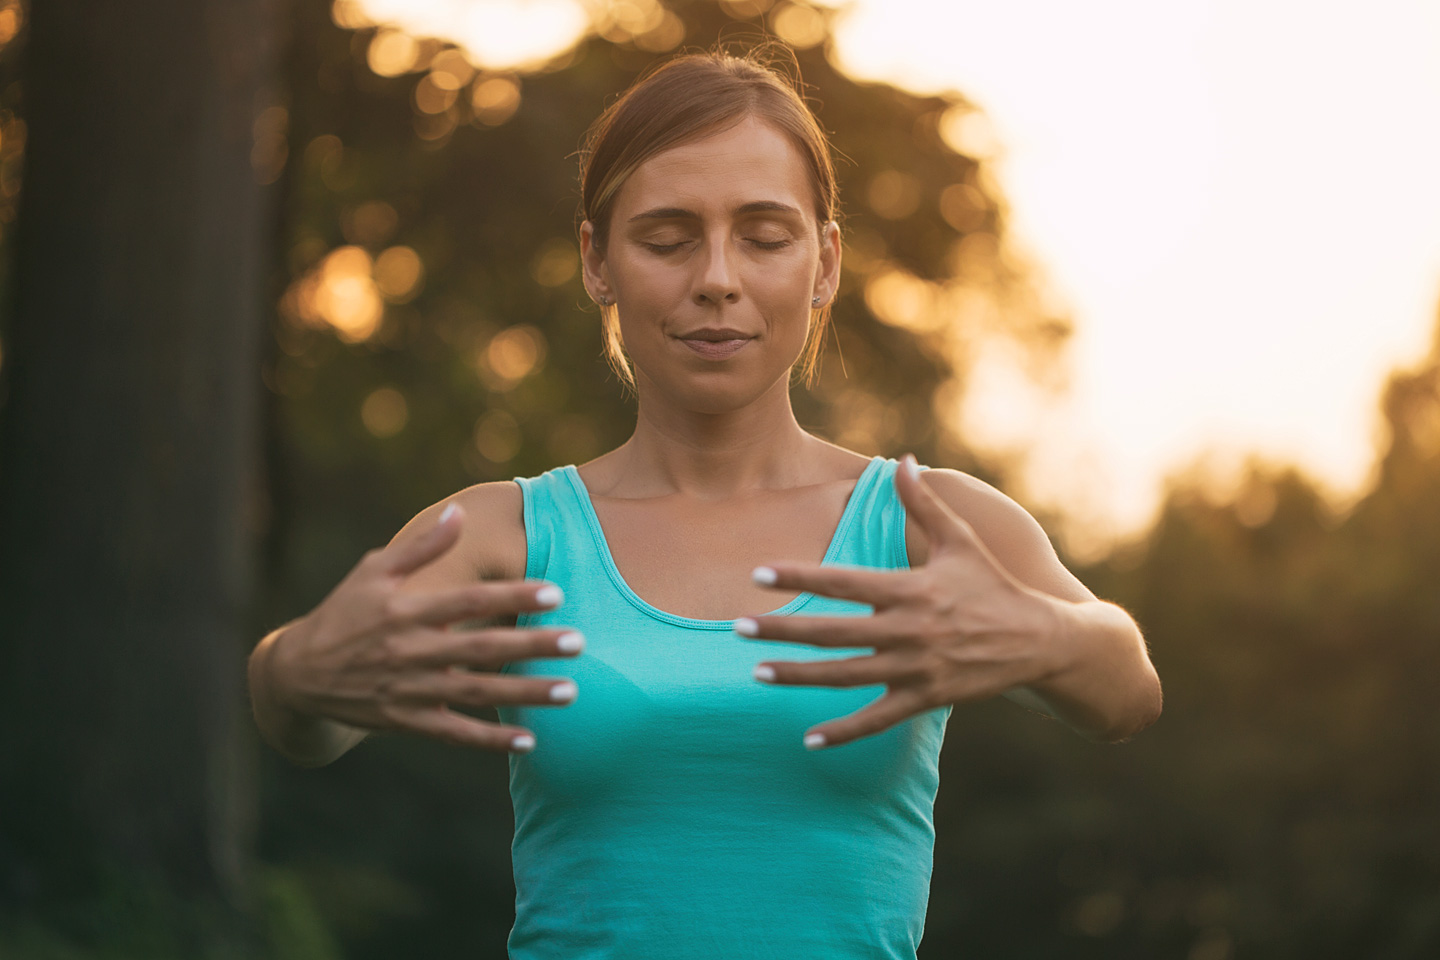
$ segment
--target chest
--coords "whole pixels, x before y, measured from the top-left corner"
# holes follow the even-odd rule
[[[797,592],[758,587],[750,578],[754,567],[779,562],[821,563],[832,543],[845,510],[851,483],[822,484],[801,497],[793,493],[756,496],[737,503],[709,504],[674,498],[639,500],[596,498],[593,503],[614,563],[624,580],[641,599],[664,612],[699,619],[722,620],[766,613],[787,603]]]

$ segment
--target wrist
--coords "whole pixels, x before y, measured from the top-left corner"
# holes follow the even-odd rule
[[[1036,652],[1033,658],[1038,676],[1028,685],[1037,687],[1064,676],[1073,670],[1080,658],[1078,621],[1081,615],[1080,604],[1039,591],[1032,591],[1037,609]]]

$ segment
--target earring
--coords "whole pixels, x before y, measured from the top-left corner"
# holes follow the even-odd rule
[[[599,304],[603,307],[607,307],[612,303],[609,297],[605,295],[601,295],[598,299]]]
[[[811,303],[813,307],[819,307],[822,300],[821,296],[818,295],[813,297]]]

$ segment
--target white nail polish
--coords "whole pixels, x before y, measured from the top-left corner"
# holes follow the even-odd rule
[[[437,525],[445,523],[457,510],[457,504],[452,501],[445,508],[439,518]]]
[[[576,685],[569,681],[556,684],[550,688],[549,697],[554,702],[568,702],[572,700],[576,697],[578,691]]]
[[[902,463],[908,474],[914,479],[918,480],[920,475],[919,465],[913,456],[908,454],[903,458]]]
[[[577,632],[569,632],[559,637],[557,641],[557,646],[560,651],[566,653],[575,653],[583,650],[585,641],[583,636]]]
[[[547,607],[558,607],[563,600],[563,592],[558,586],[550,585],[546,585],[537,590],[535,597],[537,603]]]
[[[535,742],[534,736],[526,735],[518,735],[511,740],[511,749],[518,752],[527,752],[534,748]]]
[[[772,568],[762,566],[755,568],[752,572],[752,579],[755,583],[768,586],[776,584],[778,577],[777,572]]]
[[[735,620],[733,631],[741,636],[754,637],[758,635],[758,624],[755,620],[748,618],[743,618]]]
[[[757,680],[765,682],[773,682],[776,676],[773,667],[762,664],[754,668],[753,675]]]
[[[805,736],[804,743],[806,749],[813,750],[822,747],[826,744],[826,739],[824,735],[820,733],[812,733]]]

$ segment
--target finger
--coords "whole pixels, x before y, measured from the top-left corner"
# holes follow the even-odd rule
[[[529,705],[566,705],[574,700],[578,691],[574,681],[563,677],[527,677],[479,673],[458,669],[442,672],[432,672],[395,681],[391,695],[399,701],[431,703],[442,702],[447,704],[480,707]]]
[[[927,706],[922,696],[905,688],[890,689],[864,708],[836,720],[826,722],[806,732],[804,742],[808,748],[815,749],[839,745],[882,732],[900,722],[923,711]]]
[[[837,687],[850,687],[872,685],[903,678],[905,672],[898,661],[882,654],[804,662],[782,662],[768,661],[757,664],[754,673],[757,680],[778,685],[803,685]]]
[[[885,647],[897,642],[887,631],[888,620],[881,616],[811,617],[766,616],[754,618],[743,618],[736,621],[734,627],[736,633],[749,638],[801,643],[821,647]]]
[[[428,707],[406,712],[397,718],[397,724],[400,729],[432,737],[454,745],[501,751],[527,752],[535,746],[533,732],[521,727],[499,724],[474,718],[443,708]]]
[[[894,475],[895,488],[907,512],[914,517],[934,549],[943,546],[958,546],[974,541],[968,525],[949,508],[920,477],[920,471],[913,455],[906,454]]]
[[[379,553],[377,566],[383,574],[399,577],[407,576],[443,554],[458,541],[463,529],[464,510],[457,502],[452,501],[442,509],[434,526],[427,530],[421,530],[418,535],[405,535],[404,531]]]
[[[855,567],[805,564],[775,564],[770,566],[758,567],[752,572],[752,578],[757,584],[787,590],[800,590],[831,597],[865,603],[877,608],[895,605],[908,597],[906,578],[909,574]]]
[[[584,637],[579,633],[570,629],[490,628],[470,631],[434,631],[414,643],[404,658],[408,664],[436,668],[457,665],[480,669],[496,669],[512,661],[534,658],[570,657],[578,654],[584,649]]]
[[[477,619],[503,614],[555,609],[564,599],[559,587],[535,581],[495,581],[470,584],[463,587],[434,591],[417,591],[397,592],[387,601],[390,615],[396,623],[441,625],[464,619]]]

